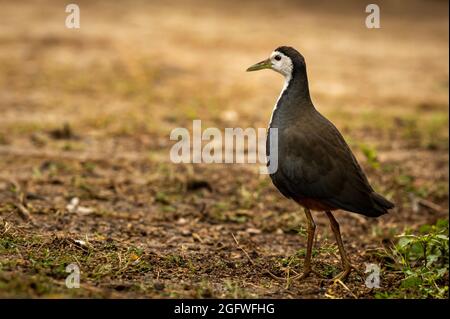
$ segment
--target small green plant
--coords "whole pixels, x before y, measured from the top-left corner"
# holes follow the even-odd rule
[[[366,158],[369,165],[374,169],[378,169],[380,166],[376,149],[372,146],[370,146],[366,144],[361,143],[359,146],[361,150]]]
[[[449,239],[448,220],[440,220],[434,225],[425,225],[420,228],[418,234],[414,234],[408,231],[399,236],[399,240],[392,250],[392,257],[395,263],[391,266],[401,272],[405,276],[399,287],[405,297],[438,298],[446,298],[448,294],[449,251]]]

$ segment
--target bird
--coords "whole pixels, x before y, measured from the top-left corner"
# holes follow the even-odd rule
[[[339,224],[334,216],[332,211],[341,210],[370,217],[378,217],[389,212],[396,205],[373,190],[363,170],[342,135],[333,123],[326,118],[315,108],[310,95],[305,58],[295,48],[288,46],[280,46],[271,53],[268,59],[255,64],[248,68],[248,72],[266,69],[270,69],[284,75],[284,86],[275,104],[269,123],[267,138],[268,146],[277,137],[277,147],[276,154],[270,154],[271,150],[267,147],[266,152],[269,167],[270,160],[277,156],[277,169],[269,173],[272,183],[286,198],[293,200],[303,208],[307,221],[307,247],[302,273],[297,277],[306,278],[313,271],[311,262],[316,226],[311,211],[324,212],[328,218],[337,243],[341,259],[342,270],[333,280],[345,280],[354,268],[343,245]],[[278,134],[272,134],[275,130]]]

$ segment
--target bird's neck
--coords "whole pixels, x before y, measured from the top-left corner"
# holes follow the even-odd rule
[[[283,93],[294,99],[298,102],[311,102],[308,80],[306,70],[307,69],[303,68],[298,70],[294,69],[292,74],[285,76],[285,89]],[[298,104],[299,105],[302,103]]]
[[[296,71],[295,70],[290,74],[285,76],[285,82],[282,90],[274,108],[270,122],[270,127],[278,127],[280,123],[283,123],[287,120],[296,118],[296,115],[299,115],[306,110],[314,107],[311,101],[306,70]]]

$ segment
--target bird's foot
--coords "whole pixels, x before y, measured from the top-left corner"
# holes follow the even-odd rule
[[[311,272],[313,272],[311,268],[307,268],[309,269],[305,269],[304,268],[303,273],[302,273],[290,278],[292,280],[302,280],[306,278],[310,275]]]
[[[305,279],[311,275],[311,273],[312,273],[318,277],[321,278],[323,278],[323,276],[318,272],[310,267],[308,268],[304,268],[302,273],[294,276],[287,279],[286,285],[286,289],[288,289],[293,282],[296,281],[301,281]]]
[[[321,277],[321,275],[315,270],[310,267],[305,267],[307,268],[304,268],[302,273],[290,278],[292,280],[302,280],[306,278],[312,273],[319,277]]]
[[[311,272],[313,272],[312,268],[310,267],[308,267],[303,269],[303,272],[292,277],[287,278],[286,283],[286,289],[290,289],[289,288],[293,282],[297,281],[301,281],[309,276]]]
[[[273,278],[280,281],[285,281],[286,283],[286,289],[288,289],[293,282],[298,280],[299,281],[305,279],[312,273],[319,277],[323,278],[323,276],[315,270],[310,267],[305,267],[302,273],[298,273],[294,271],[297,275],[291,276],[287,275],[287,277],[279,277],[273,274],[269,271],[266,272]]]
[[[356,269],[353,265],[349,264],[348,264],[344,266],[344,270],[332,279],[330,280],[333,282],[341,281],[345,281],[346,280],[353,269],[356,270]]]

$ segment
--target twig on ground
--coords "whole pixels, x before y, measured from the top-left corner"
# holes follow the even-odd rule
[[[231,234],[237,246],[246,256],[252,265],[255,266],[255,263],[254,262],[244,248],[242,247],[241,246],[236,238],[232,232]]]
[[[22,219],[23,220],[30,223],[34,226],[34,223],[30,212],[27,207],[26,200],[25,202],[26,196],[25,191],[23,191],[20,185],[16,180],[12,179],[8,181],[14,188],[15,201],[13,204],[17,209],[17,211],[19,215]]]
[[[18,210],[18,212],[20,216],[23,220],[28,222],[32,222],[32,220],[31,215],[29,211],[23,204],[19,203],[15,203],[15,205]]]
[[[287,278],[280,277],[273,274],[273,273],[268,270],[267,270],[263,273],[266,273],[272,277],[273,279],[281,281],[285,281],[286,279]]]
[[[348,287],[348,286],[343,283],[342,280],[339,279],[334,282],[339,284],[351,294],[353,298],[357,299],[357,297]]]
[[[421,206],[422,206],[436,212],[440,213],[444,213],[449,212],[437,204],[425,199],[418,199],[417,203]]]

